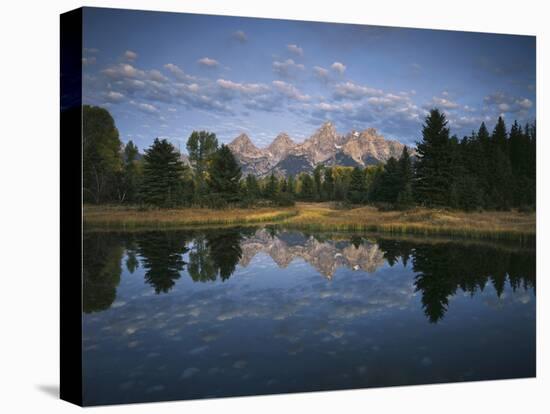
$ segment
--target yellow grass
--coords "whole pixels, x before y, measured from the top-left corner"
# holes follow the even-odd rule
[[[265,223],[274,223],[292,217],[298,213],[296,208],[288,208],[226,209],[222,210],[195,208],[139,210],[141,209],[116,206],[85,206],[83,212],[85,226],[124,229],[130,229],[138,227],[182,227],[243,225]]]
[[[85,206],[84,211],[84,224],[89,227],[119,228],[214,226],[268,224],[297,229],[326,231],[369,231],[396,234],[443,235],[485,238],[534,239],[536,230],[536,213],[506,212],[466,212],[435,209],[416,208],[408,211],[379,211],[373,207],[361,207],[349,209],[337,209],[333,203],[298,203],[293,207],[273,207],[219,210],[192,208],[141,211],[134,208]]]
[[[333,205],[329,203],[299,204],[299,214],[284,221],[284,225],[298,228],[314,230],[371,231],[399,234],[430,234],[455,235],[468,237],[530,239],[535,238],[536,228],[536,213],[521,213],[516,211],[506,212],[466,212],[435,209],[417,208],[405,211],[379,211],[373,207],[361,207],[344,210],[335,209]]]

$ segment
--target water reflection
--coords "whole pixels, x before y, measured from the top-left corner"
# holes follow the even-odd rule
[[[294,260],[302,260],[330,281],[340,267],[373,274],[384,265],[410,267],[415,274],[414,287],[421,295],[424,312],[430,322],[436,322],[442,319],[448,308],[449,300],[459,289],[472,295],[483,290],[489,282],[494,288],[497,296],[501,296],[507,280],[513,290],[535,288],[535,249],[519,249],[491,244],[470,244],[453,241],[415,241],[380,238],[375,240],[357,235],[350,237],[330,237],[326,235],[314,235],[290,231],[225,229],[205,231],[161,231],[119,234],[109,233],[87,233],[84,238],[84,313],[107,310],[116,299],[116,290],[120,280],[123,255],[127,270],[132,273],[141,266],[145,272],[144,281],[151,286],[156,294],[168,293],[185,271],[194,282],[226,281],[240,265],[245,269],[257,255],[266,254],[281,268],[287,268]]]
[[[362,235],[312,234],[290,231],[225,229],[204,231],[161,231],[138,233],[89,233],[85,234],[83,339],[84,391],[86,404],[98,404],[243,395],[526,377],[535,375],[536,358],[535,349],[535,250],[532,246],[425,239],[395,239]]]

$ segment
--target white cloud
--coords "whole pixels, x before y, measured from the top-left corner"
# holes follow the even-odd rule
[[[288,44],[287,47],[288,50],[292,53],[298,56],[302,57],[304,53],[302,48],[295,44]]]
[[[151,104],[142,102],[136,102],[132,100],[130,103],[131,104],[135,106],[140,110],[146,113],[153,114],[155,114],[159,112],[157,107]]]
[[[503,112],[508,112],[510,109],[510,105],[509,105],[506,103],[502,103],[498,105],[498,109]]]
[[[284,61],[274,61],[272,65],[273,71],[278,74],[282,76],[289,76],[296,72],[305,70],[305,65],[296,63],[293,59],[288,59]]]
[[[248,40],[247,36],[244,31],[240,30],[239,30],[232,33],[232,37],[236,40],[242,43],[244,43]]]
[[[216,60],[208,57],[204,57],[200,59],[199,58],[198,62],[200,65],[208,67],[217,67],[219,64],[220,63]]]
[[[340,74],[342,74],[345,72],[346,68],[346,67],[343,63],[339,62],[334,62],[331,66],[331,68]]]
[[[172,63],[164,64],[164,68],[170,72],[177,80],[182,81],[188,81],[193,80],[196,78],[192,76],[185,73],[181,68],[176,65]]]
[[[276,80],[272,82],[275,88],[289,98],[294,99],[300,101],[306,101],[310,99],[309,95],[302,94],[295,86],[289,83],[280,80]]]
[[[126,50],[128,51],[125,51],[124,56],[125,59],[131,62],[135,61],[137,59],[138,55],[136,52],[130,50]]]
[[[162,74],[161,72],[155,69],[154,69],[149,72],[149,78],[154,81],[157,82],[163,83],[168,82],[168,78],[163,75]]]
[[[361,85],[347,81],[349,82],[340,83],[334,86],[334,94],[335,98],[340,99],[346,98],[347,99],[361,99],[365,97],[374,96],[378,96],[383,94],[382,90]]]
[[[105,99],[109,102],[118,103],[124,100],[125,97],[124,94],[114,91],[110,91],[105,94]]]
[[[516,104],[520,106],[520,107],[524,109],[528,109],[532,107],[533,105],[532,101],[526,98],[522,98],[524,99],[520,99],[516,100]]]
[[[223,89],[226,90],[236,91],[245,94],[255,94],[264,93],[268,91],[269,87],[263,84],[251,83],[242,83],[234,82],[230,80],[222,79],[218,79],[216,82],[217,85]]]
[[[445,109],[450,110],[459,108],[460,105],[455,102],[448,99],[444,97],[435,97],[435,95],[432,99],[432,105]],[[449,95],[445,93],[447,92],[443,92],[443,96],[447,96]]]
[[[325,68],[319,66],[315,66],[313,69],[313,71],[316,77],[322,80],[327,80],[329,77],[329,70]]]
[[[130,64],[126,63],[119,63],[121,64],[111,66],[103,70],[102,72],[109,77],[113,79],[134,78],[141,78],[145,76],[145,72],[136,68]]]

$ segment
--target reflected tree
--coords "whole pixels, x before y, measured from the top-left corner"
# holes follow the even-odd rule
[[[82,271],[83,277],[83,311],[86,313],[98,312],[108,309],[114,301],[116,297],[116,289],[120,282],[121,270],[121,262],[124,250],[124,246],[122,241],[117,235],[113,234],[97,232],[85,234],[83,238],[83,267]]]
[[[207,232],[202,236],[197,238],[189,255],[189,264],[187,267],[189,274],[193,280],[202,282],[215,281],[218,277],[223,281],[227,280],[234,272],[242,256],[241,242],[243,237],[243,232],[239,229],[225,229]]]
[[[230,277],[234,272],[242,256],[241,242],[242,238],[241,232],[237,229],[232,229],[225,231],[212,233],[207,236],[207,243],[217,272],[222,281],[224,281]]]
[[[139,269],[139,261],[137,257],[136,245],[133,241],[129,243],[128,244],[126,248],[126,260],[125,264],[127,269],[130,274],[133,274],[138,267]]]
[[[180,232],[159,232],[150,232],[142,234],[137,237],[138,252],[142,259],[141,263],[145,271],[145,281],[152,286],[157,294],[169,292],[173,287],[181,272],[186,264],[182,256],[190,250],[187,247],[188,234]]]
[[[458,289],[473,295],[478,291],[483,291],[488,284],[492,285],[498,297],[504,292],[507,280],[513,291],[521,287],[526,289],[535,288],[536,261],[534,251],[528,249],[518,250],[501,246],[474,244],[465,244],[453,242],[418,243],[409,241],[381,239],[377,242],[384,253],[384,257],[392,267],[400,258],[405,266],[412,257],[412,266],[415,273],[415,289],[422,294],[421,302],[426,316],[430,322],[435,323],[443,318],[449,307],[449,299],[456,294]]]
[[[187,267],[188,272],[193,281],[200,282],[215,281],[216,279],[217,272],[204,236],[200,236],[194,240],[192,249],[189,254],[189,263]]]

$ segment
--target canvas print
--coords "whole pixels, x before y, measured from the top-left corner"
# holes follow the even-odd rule
[[[82,276],[82,405],[97,405],[535,377],[536,373],[536,208],[536,38],[530,36],[175,13],[86,8],[82,10],[81,82],[83,235]]]

